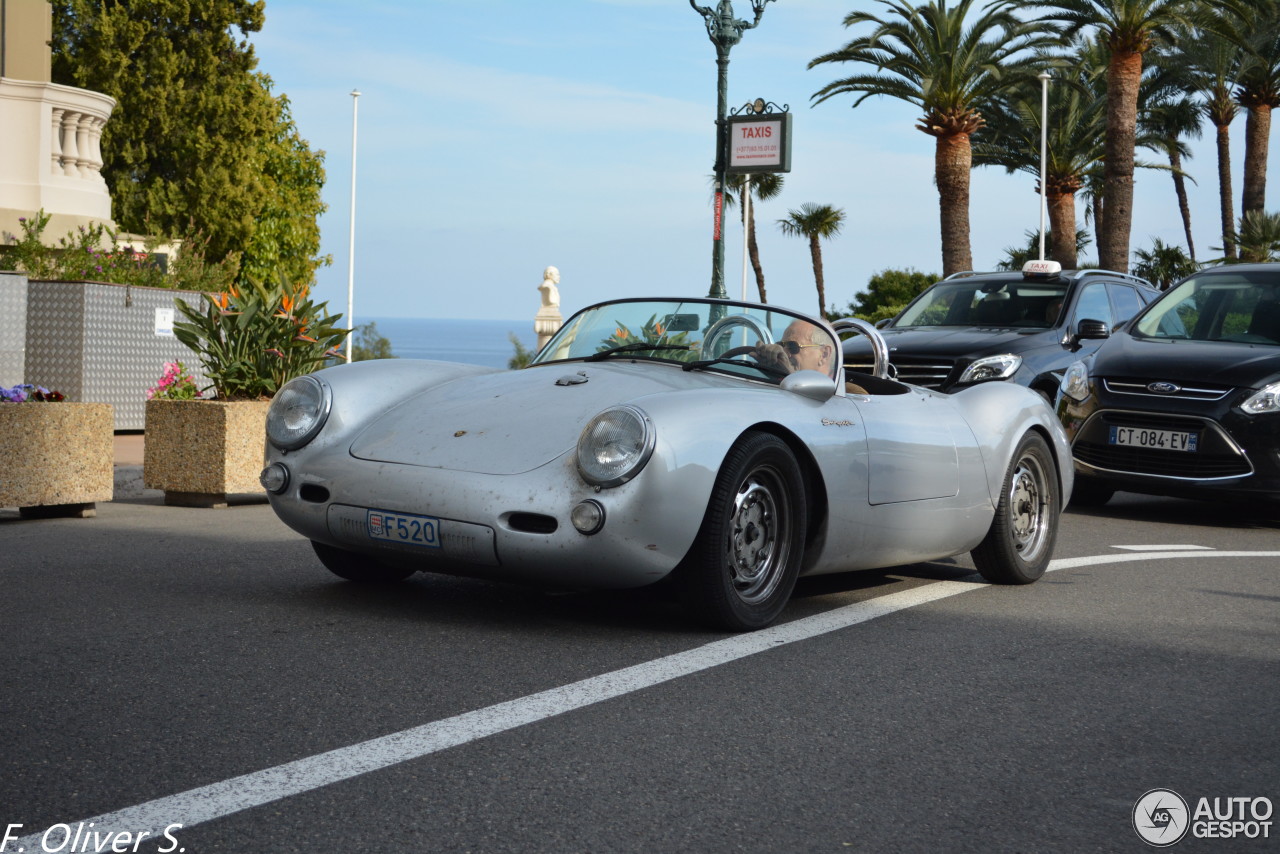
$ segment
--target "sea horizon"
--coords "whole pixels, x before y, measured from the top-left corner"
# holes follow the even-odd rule
[[[536,334],[533,330],[533,319],[513,320],[468,319],[372,316],[362,319],[357,317],[356,326],[372,321],[376,326],[377,333],[389,341],[393,355],[398,358],[424,359],[459,362],[497,368],[508,368],[508,362],[516,353],[509,336],[514,333],[525,349],[536,351]]]

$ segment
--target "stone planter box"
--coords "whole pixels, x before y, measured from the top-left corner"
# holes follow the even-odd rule
[[[257,479],[265,462],[265,423],[270,401],[203,401],[151,400],[146,402],[143,482],[146,488],[164,490],[166,505],[226,508],[232,495],[253,495],[265,500],[266,494]]]
[[[0,507],[18,507],[22,515],[28,517],[59,516],[94,516],[97,501],[110,501],[113,496],[113,414],[111,405],[103,403],[35,402],[0,404]]]

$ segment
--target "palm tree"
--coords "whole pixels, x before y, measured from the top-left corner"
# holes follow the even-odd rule
[[[1190,150],[1182,141],[1183,137],[1197,138],[1201,137],[1200,120],[1202,112],[1199,104],[1183,93],[1169,92],[1146,104],[1140,115],[1140,127],[1152,135],[1157,141],[1153,147],[1164,152],[1168,157],[1191,263],[1195,263],[1195,251],[1191,226],[1191,215],[1185,183],[1188,176],[1183,170],[1182,163],[1184,157],[1190,158]]]
[[[1005,258],[995,265],[995,270],[1020,272],[1027,262],[1039,258],[1039,229],[1026,230],[1024,236],[1027,242],[1024,246],[1015,246],[1004,247]],[[1075,258],[1087,248],[1091,241],[1089,233],[1086,229],[1077,229],[1075,236],[1075,246],[1071,254]],[[1051,230],[1046,236],[1049,245],[1059,245],[1060,239]],[[1072,269],[1078,269],[1078,261],[1072,261]],[[1066,262],[1059,261],[1066,270]],[[1059,260],[1057,256],[1053,256],[1051,260]]]
[[[809,68],[828,63],[858,63],[874,70],[833,81],[812,95],[815,105],[842,93],[856,94],[855,107],[873,95],[885,95],[911,104],[924,111],[918,130],[935,137],[935,180],[939,194],[944,275],[972,268],[969,216],[971,154],[970,137],[983,126],[982,108],[1000,89],[1032,75],[1024,55],[1030,50],[1050,42],[1049,34],[1037,25],[1021,22],[1011,11],[1015,4],[1002,0],[992,3],[966,28],[974,0],[961,0],[951,7],[946,0],[934,0],[916,7],[899,0],[880,0],[892,13],[886,20],[867,12],[853,12],[844,18],[844,27],[872,24],[875,29],[850,41],[842,48],[811,60]]]
[[[805,203],[797,210],[789,210],[787,218],[778,220],[778,225],[784,235],[808,238],[818,297],[819,307],[818,317],[822,317],[826,309],[825,288],[820,243],[820,239],[829,239],[840,233],[845,219],[845,212],[841,209],[830,206]]]
[[[1246,262],[1265,262],[1280,259],[1280,213],[1267,213],[1260,211],[1248,211],[1242,215],[1237,240],[1240,251],[1240,260]]]
[[[1270,0],[1250,4],[1253,12],[1246,21],[1243,36],[1237,37],[1246,50],[1238,80],[1237,103],[1247,111],[1245,150],[1242,196],[1242,215],[1254,212],[1261,214],[1264,210],[1271,113],[1280,103],[1280,5]]]
[[[1239,108],[1234,99],[1233,94],[1244,57],[1244,50],[1239,37],[1233,35],[1227,21],[1220,18],[1198,31],[1179,37],[1176,51],[1158,56],[1158,61],[1179,67],[1189,76],[1188,90],[1198,94],[1202,102],[1199,109],[1215,128],[1220,217],[1224,254],[1228,260],[1235,260],[1234,227],[1235,220],[1231,164],[1229,127],[1237,116]]]
[[[1166,289],[1175,282],[1197,271],[1200,265],[1179,246],[1165,244],[1160,238],[1154,238],[1151,250],[1138,250],[1134,252],[1135,262],[1133,269],[1134,274],[1146,279],[1162,290]]]
[[[1079,240],[1076,227],[1075,196],[1085,185],[1087,175],[1102,163],[1105,120],[1105,95],[1090,79],[1089,53],[1085,49],[1070,66],[1060,62],[1048,94],[1048,114],[1052,120],[1046,136],[1045,195],[1049,223],[1048,254],[1066,269],[1078,269]],[[987,111],[987,134],[972,145],[974,166],[1003,166],[1009,174],[1019,170],[1040,180],[1041,102],[1039,83],[1002,94]]]
[[[1173,44],[1177,30],[1195,28],[1191,15],[1217,0],[1204,0],[1200,5],[1183,0],[1033,0],[1028,5],[1052,10],[1043,20],[1063,22],[1066,35],[1073,36],[1088,28],[1096,28],[1109,51],[1107,79],[1107,121],[1105,150],[1103,215],[1105,228],[1098,232],[1099,261],[1101,267],[1123,272],[1128,270],[1129,243],[1133,211],[1133,189],[1139,94],[1143,71],[1143,55],[1158,43]]]
[[[753,203],[744,206],[744,212],[747,219],[746,226],[749,259],[753,269],[758,289],[760,303],[767,303],[765,280],[759,254],[756,236],[755,219],[756,202],[769,200],[779,195],[783,187],[784,179],[780,173],[760,173],[751,175],[750,191]],[[732,206],[735,202],[735,193],[740,195],[747,176],[732,174],[727,176],[727,191],[724,196],[725,206]]]

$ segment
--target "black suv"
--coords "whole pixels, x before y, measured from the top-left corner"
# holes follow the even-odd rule
[[[948,393],[985,381],[1008,380],[1034,389],[1053,402],[1063,373],[1070,364],[1092,352],[1103,338],[1159,295],[1160,291],[1144,279],[1121,273],[1091,269],[1063,272],[1055,262],[1032,261],[1021,272],[957,273],[925,290],[881,330],[890,350],[890,362],[898,380]],[[871,352],[865,338],[860,335],[844,343],[845,369],[871,373]]]

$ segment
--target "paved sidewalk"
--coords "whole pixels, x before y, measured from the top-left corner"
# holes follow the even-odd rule
[[[144,434],[139,433],[117,433],[114,437],[114,499],[148,497],[146,496],[164,497],[161,490],[146,490],[143,485],[144,442]]]

